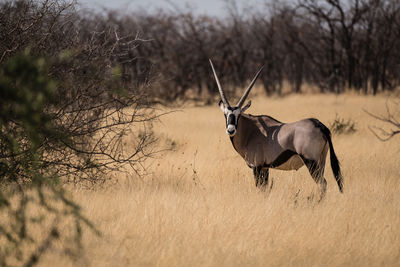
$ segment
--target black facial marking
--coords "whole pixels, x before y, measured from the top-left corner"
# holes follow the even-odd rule
[[[229,114],[228,116],[227,125],[236,125],[236,120],[234,115],[233,114]]]
[[[282,152],[272,163],[268,164],[264,164],[263,168],[264,167],[273,168],[278,167],[288,161],[292,156],[298,154],[295,152],[290,150],[286,150]]]

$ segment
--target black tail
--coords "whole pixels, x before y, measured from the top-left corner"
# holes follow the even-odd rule
[[[340,168],[340,164],[338,159],[336,156],[333,146],[331,138],[331,133],[329,129],[319,121],[315,119],[311,119],[316,127],[320,128],[321,130],[328,142],[330,151],[330,155],[331,167],[340,191],[341,192],[343,193],[343,179]]]
[[[343,179],[340,168],[340,164],[338,160],[334,151],[333,145],[332,142],[330,134],[327,138],[329,145],[330,151],[330,155],[331,167],[336,180],[340,191],[341,192],[343,193]]]

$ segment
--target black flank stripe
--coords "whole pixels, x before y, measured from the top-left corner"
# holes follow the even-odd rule
[[[288,161],[292,156],[298,154],[295,152],[290,150],[286,150],[282,152],[272,163],[268,164],[264,164],[263,168],[264,167],[271,168],[278,167]]]

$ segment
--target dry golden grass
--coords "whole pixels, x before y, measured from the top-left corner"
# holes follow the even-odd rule
[[[320,203],[307,199],[319,190],[304,167],[297,171],[270,171],[275,185],[270,194],[261,192],[255,188],[251,171],[233,149],[224,129],[224,118],[217,105],[208,107],[187,107],[177,112],[164,116],[154,129],[165,146],[175,143],[174,151],[165,152],[151,162],[152,174],[142,179],[121,176],[119,185],[108,190],[90,191],[72,191],[73,195],[102,233],[102,237],[98,237],[87,231],[84,236],[85,257],[76,262],[61,261],[58,254],[48,253],[42,262],[42,266],[71,266],[80,265],[103,266],[340,266],[398,266],[400,262],[400,170],[399,162],[400,138],[385,143],[378,141],[367,128],[377,123],[361,109],[376,113],[384,113],[386,96],[373,97],[347,94],[339,96],[329,95],[298,95],[279,98],[254,97],[249,114],[267,114],[285,122],[293,121],[308,117],[316,117],[327,125],[334,120],[336,113],[342,118],[356,120],[357,133],[349,135],[333,135],[333,142],[344,176],[344,194],[340,194],[328,163],[325,176],[328,182],[328,189],[325,199]]]

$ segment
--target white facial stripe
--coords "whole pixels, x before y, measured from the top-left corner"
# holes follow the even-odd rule
[[[231,132],[235,131],[235,126],[230,124],[230,125],[227,126],[227,131]]]
[[[233,112],[234,115],[237,116],[241,113],[241,110],[239,109],[235,109]]]

